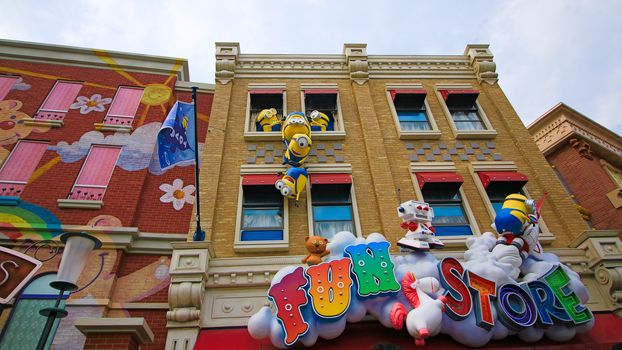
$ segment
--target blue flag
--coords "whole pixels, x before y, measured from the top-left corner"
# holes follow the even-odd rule
[[[195,161],[195,131],[194,104],[177,101],[167,116],[158,134],[158,154],[160,166],[163,170],[167,169],[181,162],[187,163]]]

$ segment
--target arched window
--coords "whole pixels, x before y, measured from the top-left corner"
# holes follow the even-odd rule
[[[59,291],[48,285],[57,278],[57,273],[48,273],[40,276],[31,281],[18,297],[12,309],[7,323],[2,332],[0,343],[0,350],[27,349],[35,349],[44,328],[47,318],[39,314],[39,310],[44,308],[53,306],[58,295]],[[49,349],[60,320],[56,319],[46,345],[45,349]],[[69,292],[65,292],[61,305],[64,305],[66,300],[69,296]]]

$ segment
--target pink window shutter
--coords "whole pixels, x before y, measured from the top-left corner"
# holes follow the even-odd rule
[[[71,105],[76,99],[79,92],[82,87],[82,83],[68,82],[57,82],[47,97],[43,104],[41,108],[49,111],[66,112],[68,111]]]
[[[16,145],[11,153],[6,160],[0,171],[0,196],[19,196],[23,190],[32,174],[36,168],[48,147],[48,143],[28,141],[19,141]]]
[[[0,76],[0,100],[4,100],[7,95],[13,86],[17,81],[19,77],[7,76]]]
[[[69,199],[86,200],[101,200],[114,170],[121,148],[119,147],[92,146],[79,174]]]
[[[134,118],[140,103],[144,91],[142,88],[120,87],[117,92],[107,115],[104,119],[104,124],[112,125],[127,126],[127,127],[131,126],[133,118]]]
[[[76,99],[77,96],[82,87],[82,83],[72,82],[68,82],[58,81],[54,86],[46,98],[41,107],[34,117],[35,119],[50,120],[56,120],[61,121],[63,120],[71,105]]]
[[[143,92],[143,88],[120,87],[109,110],[108,115],[113,116],[134,117],[138,108]]]

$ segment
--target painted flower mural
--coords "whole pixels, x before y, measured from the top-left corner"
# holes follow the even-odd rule
[[[161,184],[159,188],[166,193],[159,198],[162,203],[173,203],[174,209],[178,211],[183,209],[183,208],[186,203],[190,204],[194,204],[196,198],[192,195],[195,190],[195,186],[191,185],[183,186],[183,180],[179,179],[175,179],[172,184]]]
[[[80,114],[87,114],[93,111],[100,112],[104,112],[106,104],[110,104],[113,98],[104,98],[99,94],[94,94],[89,98],[85,96],[77,96],[77,102],[75,102],[69,107],[72,109],[80,109]]]

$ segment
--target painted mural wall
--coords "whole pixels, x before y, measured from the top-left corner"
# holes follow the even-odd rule
[[[48,141],[47,149],[22,192],[18,204],[0,206],[0,242],[45,262],[38,275],[56,271],[63,253],[40,245],[28,248],[30,242],[50,239],[58,236],[66,225],[84,225],[110,231],[122,228],[137,228],[140,233],[174,233],[185,237],[189,228],[196,192],[193,164],[183,164],[164,171],[160,168],[155,151],[157,133],[170,108],[176,100],[191,102],[191,92],[174,90],[181,61],[171,65],[169,74],[149,74],[124,70],[106,52],[93,50],[93,54],[106,64],[106,68],[91,68],[7,60],[0,60],[0,75],[11,75],[19,77],[0,104],[0,166],[20,139]],[[128,303],[145,303],[165,305],[170,278],[168,274],[170,256],[159,254],[130,254],[116,249],[100,249],[92,253],[87,266],[78,283],[81,288],[68,297],[67,306],[70,316],[60,323],[54,345],[64,349],[82,349],[85,337],[72,325],[76,317],[129,317],[139,315],[146,318],[156,335],[155,343],[142,348],[147,349],[162,348],[166,335],[164,331],[166,308],[154,309],[127,308]],[[121,146],[119,156],[102,200],[104,205],[99,209],[60,208],[57,201],[68,198],[92,144]],[[30,125],[27,121],[39,111],[50,91],[59,80],[76,81],[82,85],[65,116],[61,127]],[[104,122],[120,86],[132,86],[144,89],[129,132],[99,130],[95,124]],[[200,92],[198,98],[198,126],[200,149],[206,135],[213,94]],[[11,322],[13,308],[18,302],[3,307],[0,317],[1,327]]]

